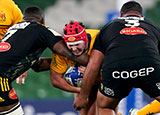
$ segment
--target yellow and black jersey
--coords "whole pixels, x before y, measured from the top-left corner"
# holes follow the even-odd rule
[[[69,66],[74,66],[75,64],[76,63],[63,56],[53,53],[52,56],[52,61],[50,67],[51,69],[58,73],[63,73],[61,74],[65,73]],[[88,50],[88,55],[90,55],[91,51],[92,47],[93,49],[93,43],[94,45],[95,39],[96,37],[99,32],[99,30],[91,29],[86,29],[86,33],[87,31],[89,45]]]
[[[23,16],[20,10],[17,5],[12,1],[14,0],[0,0],[0,38],[1,40],[4,34],[5,34],[8,29],[8,28],[17,23],[22,21]]]

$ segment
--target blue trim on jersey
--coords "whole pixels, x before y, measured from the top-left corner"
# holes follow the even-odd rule
[[[87,48],[88,52],[90,47],[91,41],[91,36],[88,32],[87,34],[88,38],[88,50]]]

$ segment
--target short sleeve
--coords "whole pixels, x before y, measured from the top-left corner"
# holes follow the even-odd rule
[[[97,36],[93,46],[93,49],[99,50],[100,52],[104,53],[102,41],[101,32],[97,35]]]
[[[21,11],[17,5],[13,2],[13,6],[12,10],[13,16],[12,14],[13,18],[12,16],[13,21],[12,24],[13,25],[17,23],[22,21],[23,17],[23,15]]]
[[[61,74],[65,73],[66,69],[67,71],[68,65],[66,62],[65,57],[62,56],[55,53],[52,53],[52,61],[50,67],[52,70],[58,73],[63,73]]]
[[[48,28],[44,26],[39,24],[40,26],[40,32],[39,33],[41,38],[40,38],[42,42],[46,44],[48,48],[50,48],[53,52],[53,48],[56,43],[61,40],[62,40],[64,39],[60,36],[53,35],[55,34],[51,32]]]

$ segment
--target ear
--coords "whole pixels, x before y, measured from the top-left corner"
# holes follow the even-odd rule
[[[42,23],[45,24],[45,21],[43,17],[42,19]]]
[[[120,15],[121,18],[123,16],[121,12]]]
[[[43,18],[39,21],[41,24],[45,24],[44,18]]]

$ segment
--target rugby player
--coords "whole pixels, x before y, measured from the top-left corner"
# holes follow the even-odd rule
[[[14,2],[13,0],[0,0],[0,39],[2,39],[3,35],[7,32],[8,28],[12,26],[17,23],[22,21],[23,16],[21,11],[18,7]]]
[[[32,68],[33,69],[38,72],[41,71],[46,70],[50,68],[50,77],[52,85],[57,88],[62,89],[62,90],[75,93],[74,96],[76,99],[77,93],[81,92],[80,91],[80,87],[75,87],[70,85],[63,77],[69,67],[77,65],[77,66],[79,66],[79,70],[83,73],[85,70],[85,68],[86,67],[78,65],[73,61],[63,56],[59,55],[55,53],[52,53],[52,60],[51,62],[51,58],[42,58],[33,65]],[[69,22],[71,23],[66,24],[66,25],[63,32],[63,37],[67,45],[67,46],[74,55],[79,56],[86,52],[89,56],[94,43],[96,37],[99,32],[99,30],[93,29],[85,29],[84,25],[80,22],[74,21]],[[97,114],[96,107],[96,98],[98,87],[96,84],[98,84],[98,81],[94,86],[89,96],[89,101],[90,99],[88,106],[83,109],[84,110],[79,111],[80,113],[80,115],[95,115]],[[49,66],[50,62],[52,64]],[[36,64],[37,62],[37,66]]]
[[[115,109],[120,101],[125,97],[128,96],[133,87],[140,88],[147,94],[151,97],[156,99],[156,100],[160,101],[160,76],[159,78],[160,70],[160,56],[159,52],[160,34],[160,29],[150,22],[150,21],[143,17],[142,12],[142,7],[138,2],[134,1],[130,1],[125,3],[122,7],[120,11],[120,17],[112,21],[104,26],[101,30],[96,40],[86,69],[83,78],[83,82],[80,93],[76,99],[74,105],[75,109],[79,109],[85,107],[90,90],[97,78],[99,72],[102,64],[102,78],[101,85],[99,89],[97,99],[98,105],[99,115],[115,115]],[[159,107],[155,109],[160,109]]]
[[[80,64],[85,65],[88,63],[88,55],[84,54],[80,56],[75,56],[70,52],[61,36],[57,36],[53,33],[46,27],[42,24],[44,24],[44,15],[41,9],[37,7],[33,6],[32,6],[25,9],[23,15],[23,21],[14,25],[8,29],[6,33],[3,37],[0,43],[0,95],[0,114],[5,115],[23,115],[24,113],[21,106],[15,91],[12,86],[12,82],[20,75],[29,69],[33,64],[39,58],[42,53],[47,47],[54,52],[65,56],[71,59]]]

